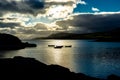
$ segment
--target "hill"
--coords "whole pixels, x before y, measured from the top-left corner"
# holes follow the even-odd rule
[[[36,44],[31,44],[27,42],[23,43],[18,37],[8,34],[1,33],[0,36],[0,50],[11,50],[22,49],[26,47],[36,47]]]
[[[37,59],[31,58],[26,58],[18,56],[17,57],[11,58],[0,59],[0,72],[1,72],[0,76],[1,76],[0,78],[5,80],[6,79],[10,79],[8,80],[15,79],[17,80],[18,79],[24,80],[22,79],[33,80],[104,80],[102,79],[96,78],[88,76],[82,73],[76,73],[72,72],[67,68],[57,65],[47,65],[36,60]],[[116,75],[111,75],[105,80],[120,80],[120,77]]]
[[[38,39],[90,39],[98,41],[111,41],[109,42],[114,41],[115,41],[119,42],[120,40],[120,28],[115,29],[110,31],[101,32],[87,33],[83,34],[69,33],[56,33],[51,35],[47,37],[39,38],[35,38]]]

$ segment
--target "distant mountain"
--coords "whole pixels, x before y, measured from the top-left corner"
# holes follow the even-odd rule
[[[71,33],[61,33],[63,32],[59,33],[56,33],[51,35],[47,37],[37,38],[35,39],[92,39],[98,41],[120,41],[120,28],[115,29],[110,31],[101,32],[87,33],[83,34]]]
[[[57,34],[53,34],[47,37],[49,39],[80,39],[82,35],[82,34],[69,33],[55,33]]]
[[[47,37],[43,37],[35,38],[36,39],[82,39],[84,34],[80,34],[70,33],[66,33],[60,32],[62,33],[56,33],[52,34]]]
[[[83,34],[69,33],[59,33],[53,34],[45,38],[50,39],[94,39],[101,36],[98,36],[102,34],[103,33],[96,32],[98,33],[89,33]]]
[[[112,31],[103,32],[99,34],[101,37],[97,38],[96,41],[100,41],[113,42],[120,42],[120,28],[116,28],[118,29],[110,30]]]

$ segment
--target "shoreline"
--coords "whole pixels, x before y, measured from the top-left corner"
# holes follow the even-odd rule
[[[34,58],[25,57],[17,56],[13,58],[4,58],[0,59],[0,70],[2,74],[1,73],[1,77],[4,76],[11,76],[10,80],[11,79],[12,79],[16,77],[17,75],[17,78],[25,79],[23,78],[32,79],[48,80],[69,80],[67,79],[74,80],[120,80],[120,77],[116,75],[112,74],[107,77],[107,79],[102,79],[89,76],[86,75],[82,73],[78,73],[72,72],[67,68],[57,65],[48,65],[43,63],[39,61]]]

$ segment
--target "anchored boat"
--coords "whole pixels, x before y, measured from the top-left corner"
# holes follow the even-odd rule
[[[54,48],[62,48],[64,46],[59,46],[55,45]]]

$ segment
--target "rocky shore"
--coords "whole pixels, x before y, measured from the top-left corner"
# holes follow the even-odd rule
[[[28,79],[37,80],[104,80],[102,79],[91,77],[81,73],[76,73],[72,72],[67,68],[57,65],[47,65],[38,61],[33,58],[26,58],[18,56],[17,57],[11,58],[0,59],[0,78],[5,79],[3,80],[8,79],[21,79],[21,80],[25,79],[30,80]],[[105,80],[120,80],[120,77],[115,75],[111,75]]]

